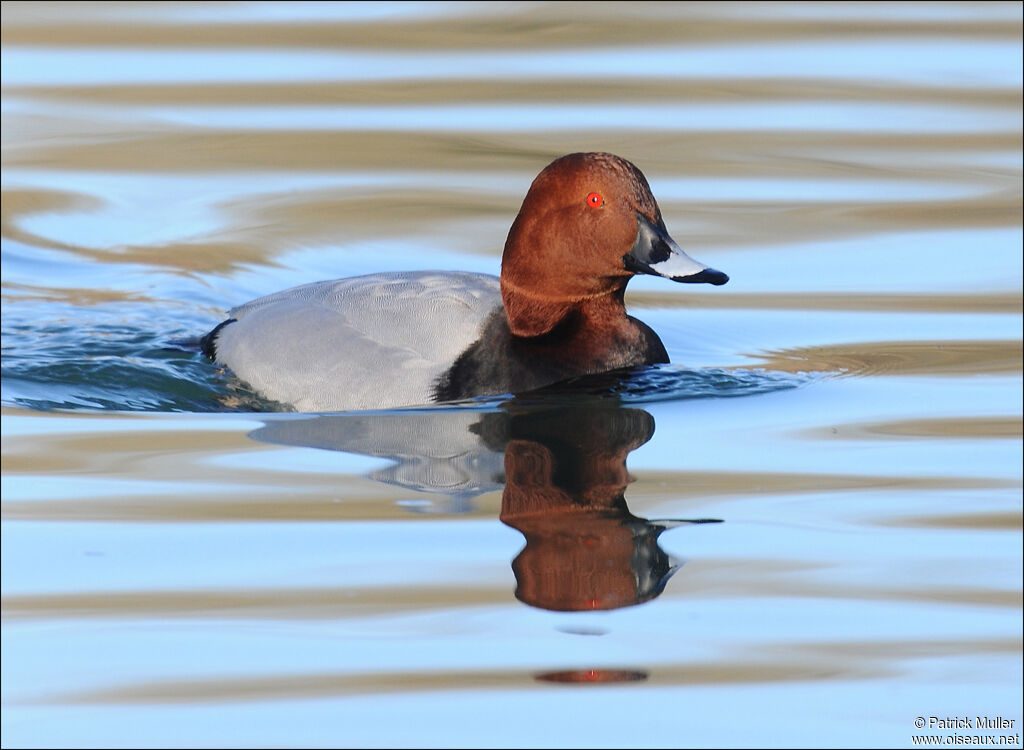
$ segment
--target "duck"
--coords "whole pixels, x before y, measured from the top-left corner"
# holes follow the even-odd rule
[[[631,277],[644,273],[683,283],[726,284],[728,276],[689,257],[668,233],[660,208],[641,169],[625,159],[603,151],[566,154],[547,165],[533,181],[508,232],[499,275],[453,271],[386,272],[305,284],[258,298],[230,310],[226,319],[200,339],[203,353],[267,399],[299,412],[335,412],[416,406],[533,391],[572,378],[626,368],[670,362],[664,344],[651,327],[627,314],[623,295]]]

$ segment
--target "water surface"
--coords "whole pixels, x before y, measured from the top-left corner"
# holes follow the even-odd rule
[[[4,3],[2,30],[2,709],[3,746],[913,746],[915,735],[951,736],[929,717],[1005,717],[1012,728],[955,731],[1021,741],[1021,204],[1021,8],[1019,3],[883,4],[341,4],[294,3]],[[612,150],[645,171],[673,236],[695,257],[731,275],[728,287],[707,289],[638,277],[626,293],[631,312],[659,332],[674,364],[565,384],[542,393],[431,407],[349,414],[282,413],[199,355],[189,341],[211,329],[231,306],[294,284],[378,271],[441,268],[496,273],[506,232],[534,175],[557,155],[578,150]]]

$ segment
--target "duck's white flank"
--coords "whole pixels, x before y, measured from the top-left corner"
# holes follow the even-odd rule
[[[292,406],[299,411],[338,411],[431,403],[436,381],[478,336],[483,323],[501,301],[498,277],[484,274],[428,271],[385,273],[307,284],[262,297],[230,310],[230,317],[237,320],[219,331],[216,342],[217,359],[266,397]]]

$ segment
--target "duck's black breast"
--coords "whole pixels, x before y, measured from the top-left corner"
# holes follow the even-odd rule
[[[553,330],[542,336],[527,338],[514,336],[510,331],[504,309],[498,308],[490,315],[479,336],[439,378],[434,388],[434,400],[438,402],[460,400],[479,396],[527,392],[574,377],[634,366],[669,362],[667,353],[659,337],[649,326],[631,317],[624,317],[621,326],[611,331],[595,331],[575,312],[567,316]]]

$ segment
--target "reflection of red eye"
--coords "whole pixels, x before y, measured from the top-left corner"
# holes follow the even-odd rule
[[[599,193],[595,192],[591,192],[586,199],[588,205],[595,208],[600,207],[604,205],[604,201],[602,197]]]

